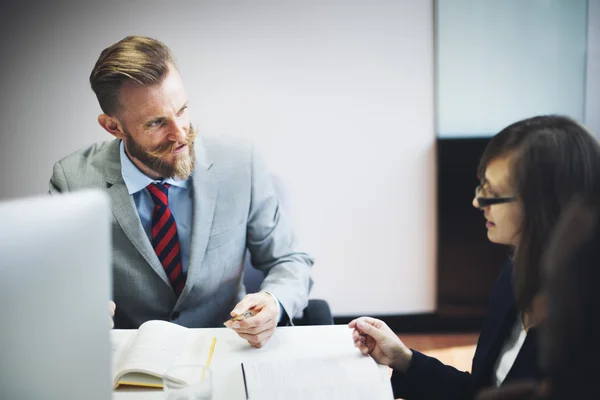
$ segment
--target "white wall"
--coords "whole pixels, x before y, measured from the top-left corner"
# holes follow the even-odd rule
[[[109,136],[95,122],[100,110],[86,79],[101,50],[129,34],[153,35],[168,44],[176,55],[191,98],[192,114],[203,135],[226,134],[249,138],[256,143],[271,169],[286,181],[293,197],[294,217],[299,235],[316,257],[314,296],[328,299],[336,315],[425,312],[433,310],[435,303],[435,174],[434,155],[432,2],[419,0],[335,1],[190,1],[156,1],[100,2],[89,3],[21,2],[19,6],[3,6],[0,33],[1,84],[0,109],[0,199],[46,192],[53,163],[72,151]]]
[[[490,136],[511,123],[523,118],[550,113],[566,114],[583,122],[586,96],[587,0],[546,0],[542,1],[504,0],[438,0],[436,9],[438,50],[437,71],[438,132],[440,137]],[[600,94],[599,86],[587,86],[589,90]]]

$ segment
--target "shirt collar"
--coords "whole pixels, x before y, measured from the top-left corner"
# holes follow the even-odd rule
[[[149,177],[139,170],[126,154],[124,147],[124,143],[121,139],[120,148],[121,171],[123,179],[130,195],[138,192],[142,190],[152,183],[167,183],[171,185],[183,188],[189,188],[189,178],[184,180],[179,180],[172,178],[161,180],[155,180]]]

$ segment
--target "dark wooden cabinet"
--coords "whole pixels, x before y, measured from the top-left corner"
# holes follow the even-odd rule
[[[477,173],[477,166],[489,139],[437,139],[438,201],[438,230],[437,289],[438,315],[446,317],[471,317],[482,316],[486,309],[493,284],[502,266],[510,258],[510,248],[492,243],[488,240],[483,213],[472,206],[475,188],[478,184]]]

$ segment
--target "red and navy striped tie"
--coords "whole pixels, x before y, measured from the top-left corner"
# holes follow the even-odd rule
[[[178,297],[183,290],[185,283],[185,275],[182,268],[180,249],[180,245],[178,237],[176,223],[169,207],[168,200],[168,194],[169,184],[151,183],[147,188],[155,204],[152,219],[152,245],[168,277],[172,287]]]

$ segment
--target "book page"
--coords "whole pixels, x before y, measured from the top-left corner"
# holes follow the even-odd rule
[[[122,361],[129,349],[132,341],[136,335],[130,335],[124,338],[124,335],[116,336],[111,334],[112,361],[111,368],[113,379],[117,374],[119,370],[120,365]]]
[[[160,377],[169,369],[175,366],[194,363],[199,364],[205,364],[210,344],[205,338],[192,333],[189,329],[166,321],[149,321],[141,325],[136,335],[131,342],[128,349],[123,353],[115,367],[115,381],[124,374],[132,372],[141,372]],[[128,379],[137,375],[128,375]]]
[[[144,373],[138,372],[129,372],[122,375],[119,379],[118,384],[126,386],[133,386],[149,388],[163,388],[163,379],[156,376]]]
[[[243,363],[245,377],[249,399],[279,399],[284,398],[288,400],[313,399],[317,400],[382,399],[392,399],[391,383],[380,372],[375,362],[369,357],[358,355],[354,357],[325,357],[316,359],[285,360],[269,362],[257,362]]]

